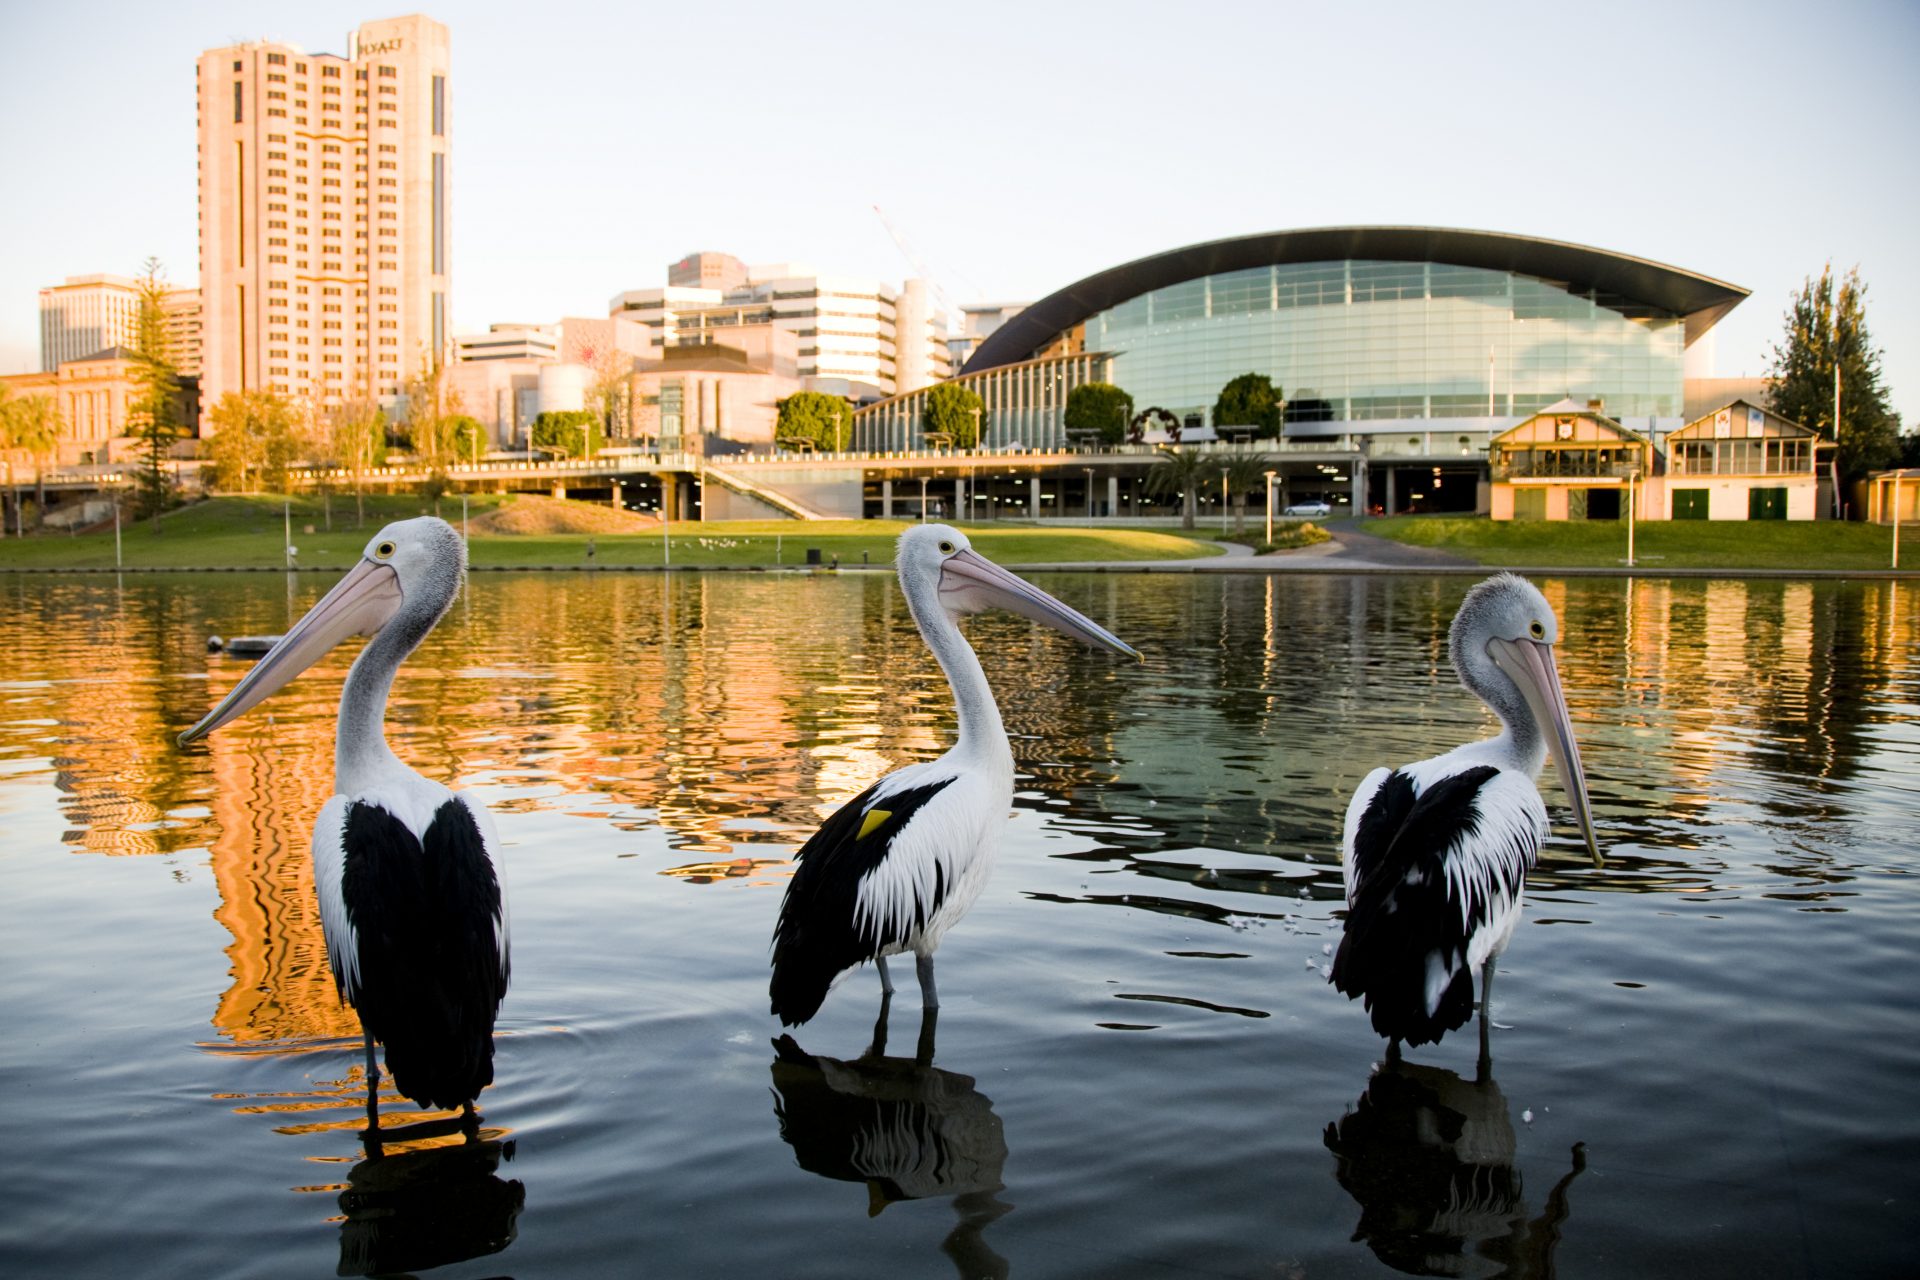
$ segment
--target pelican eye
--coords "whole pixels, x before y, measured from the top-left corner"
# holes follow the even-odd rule
[[[1543,625],[1539,620],[1532,621],[1529,629],[1532,636],[1537,639],[1543,638],[1545,634],[1545,629]]]
[[[378,559],[386,559],[392,556],[396,549],[395,544],[391,541],[383,541],[374,550],[374,556]]]
[[[953,554],[955,551],[955,545],[949,541],[942,541],[939,545],[938,549],[943,554]]]

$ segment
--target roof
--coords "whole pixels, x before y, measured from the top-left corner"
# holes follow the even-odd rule
[[[1430,227],[1352,226],[1274,231],[1201,243],[1142,258],[1086,277],[1028,306],[982,341],[962,372],[973,372],[1033,357],[1063,333],[1094,315],[1140,294],[1203,276],[1270,265],[1351,259],[1440,263],[1513,273],[1581,289],[1591,288],[1685,317],[1685,342],[1690,345],[1751,292],[1745,288],[1667,265],[1592,247],[1506,233]]]
[[[133,360],[138,358],[137,353],[123,346],[115,345],[63,363],[87,363],[114,360]]]
[[[1758,411],[1776,423],[1786,427],[1804,437],[1818,436],[1818,432],[1813,429],[1742,397],[1735,397],[1716,407],[1694,417],[1681,427],[1670,433],[1669,438],[1678,438],[1694,432],[1696,428],[1704,428],[1713,422],[1721,412],[1733,409],[1738,406]]]
[[[1646,436],[1626,427],[1606,413],[1603,408],[1594,408],[1569,398],[1541,409],[1519,420],[1496,435],[1493,442],[1497,443],[1539,419],[1577,417],[1588,418],[1625,440],[1646,444],[1652,443]]]

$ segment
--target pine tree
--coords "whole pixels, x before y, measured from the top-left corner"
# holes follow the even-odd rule
[[[171,444],[183,434],[180,377],[167,349],[164,304],[168,289],[159,259],[149,257],[139,278],[133,378],[140,390],[129,408],[129,431],[146,446],[137,479],[137,512],[153,518],[155,533],[160,531],[159,518],[173,499],[174,481],[164,465]]]
[[[1855,267],[1837,285],[1829,262],[1817,282],[1809,278],[1793,298],[1786,315],[1784,342],[1775,345],[1770,370],[1772,411],[1817,430],[1824,438],[1838,442],[1838,467],[1843,480],[1850,481],[1891,464],[1899,454],[1899,418],[1891,409],[1881,382],[1880,351],[1872,344],[1864,313],[1864,286]],[[1840,412],[1835,421],[1835,368],[1839,374]]]

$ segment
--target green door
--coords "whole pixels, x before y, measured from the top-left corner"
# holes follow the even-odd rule
[[[1749,491],[1749,520],[1786,520],[1786,489],[1782,487],[1767,488],[1754,488]]]
[[[1672,520],[1708,520],[1708,491],[1704,489],[1677,489],[1672,492]]]
[[[1546,504],[1546,493],[1543,487],[1516,487],[1513,492],[1513,519],[1518,520],[1545,520]]]

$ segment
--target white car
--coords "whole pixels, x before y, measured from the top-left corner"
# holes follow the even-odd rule
[[[1331,505],[1323,500],[1308,500],[1291,503],[1285,507],[1284,514],[1288,516],[1316,516],[1325,517],[1331,514]]]

